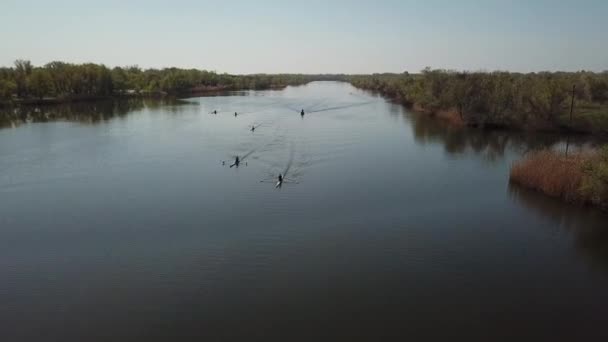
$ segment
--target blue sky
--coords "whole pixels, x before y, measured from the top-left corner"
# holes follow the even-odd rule
[[[190,67],[233,73],[282,72],[327,73],[333,72],[356,73],[418,71],[425,67],[477,70],[537,71],[542,70],[608,70],[608,1],[597,0],[563,1],[532,0],[442,1],[377,0],[373,1],[262,0],[254,1],[179,1],[131,1],[125,0],[86,1],[58,0],[52,1],[0,0],[0,65],[11,65],[16,58],[30,59],[36,66],[54,60],[103,63],[109,66],[137,64],[142,67]]]

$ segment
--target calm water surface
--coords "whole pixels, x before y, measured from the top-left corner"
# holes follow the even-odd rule
[[[608,340],[608,216],[592,209],[572,207],[507,184],[510,163],[531,148],[560,145],[557,137],[454,129],[343,83],[319,82],[278,91],[241,92],[169,102],[132,100],[128,102],[85,104],[2,114],[0,134],[0,341],[197,341],[428,340],[463,338],[470,340]],[[276,190],[273,178],[285,170],[290,181]],[[239,168],[229,166],[237,155],[244,158]]]

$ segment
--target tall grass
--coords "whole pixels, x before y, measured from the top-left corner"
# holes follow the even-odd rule
[[[528,154],[521,160],[514,163],[510,173],[510,181],[542,192],[550,196],[559,197],[567,201],[593,204],[608,210],[608,146],[600,150],[592,152],[580,152],[567,155],[562,151],[546,150],[536,151]]]

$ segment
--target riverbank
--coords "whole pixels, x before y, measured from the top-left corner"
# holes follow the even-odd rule
[[[0,67],[0,104],[9,105],[37,105],[89,101],[128,96],[168,96],[181,97],[232,90],[257,90],[280,89],[292,85],[302,85],[312,81],[340,79],[341,75],[266,74],[255,74],[243,75],[219,74],[213,71],[174,68],[152,69],[141,69],[137,67],[119,67],[109,68],[102,64],[87,63],[83,64],[76,64],[60,62],[51,62],[39,67],[26,60],[16,60],[13,67],[7,68]]]
[[[599,149],[566,154],[565,152],[552,150],[544,150],[532,152],[513,164],[510,173],[510,182],[541,192],[549,196],[560,198],[568,202],[573,203],[594,205],[604,210],[608,210],[608,146]]]
[[[423,107],[422,105],[414,103],[414,104],[407,106],[412,110],[417,112],[426,114],[447,122],[454,126],[462,127],[466,125],[462,117],[458,111],[454,109],[434,110],[429,110]],[[398,101],[398,99],[394,99],[392,100]],[[402,102],[401,104],[407,105]]]
[[[56,105],[72,103],[106,101],[111,100],[128,98],[142,96],[138,94],[126,94],[117,94],[105,96],[95,96],[91,95],[79,96],[54,97],[32,98],[18,98],[7,101],[0,102],[0,107],[34,106]]]
[[[85,102],[98,102],[112,100],[119,100],[133,98],[164,98],[169,97],[178,99],[183,98],[216,94],[220,94],[227,91],[250,90],[254,90],[248,88],[236,88],[232,86],[197,86],[186,91],[182,91],[178,93],[170,93],[162,91],[148,92],[127,91],[104,96],[98,95],[76,95],[57,97],[27,98],[14,98],[10,100],[0,101],[0,107],[37,106],[56,105]],[[261,89],[254,89],[257,90],[278,90],[286,88],[289,85],[276,85]]]
[[[348,76],[347,80],[358,88],[372,91],[417,111],[426,113],[456,125],[485,128],[514,129],[520,130],[587,134],[608,136],[608,73],[576,72],[547,72],[526,74],[503,72],[461,72],[425,69],[421,74],[384,74]]]

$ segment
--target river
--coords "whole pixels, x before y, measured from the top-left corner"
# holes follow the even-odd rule
[[[442,340],[449,338],[476,340],[608,340],[608,216],[594,209],[572,206],[508,184],[509,165],[529,149],[561,144],[557,136],[454,128],[342,82],[316,82],[303,86],[267,91],[242,91],[171,101],[140,100],[52,107],[2,114],[0,133],[0,341],[227,341],[231,340],[298,341]],[[284,184],[276,189],[276,177],[287,170]],[[239,167],[230,167],[237,155],[241,160]]]

